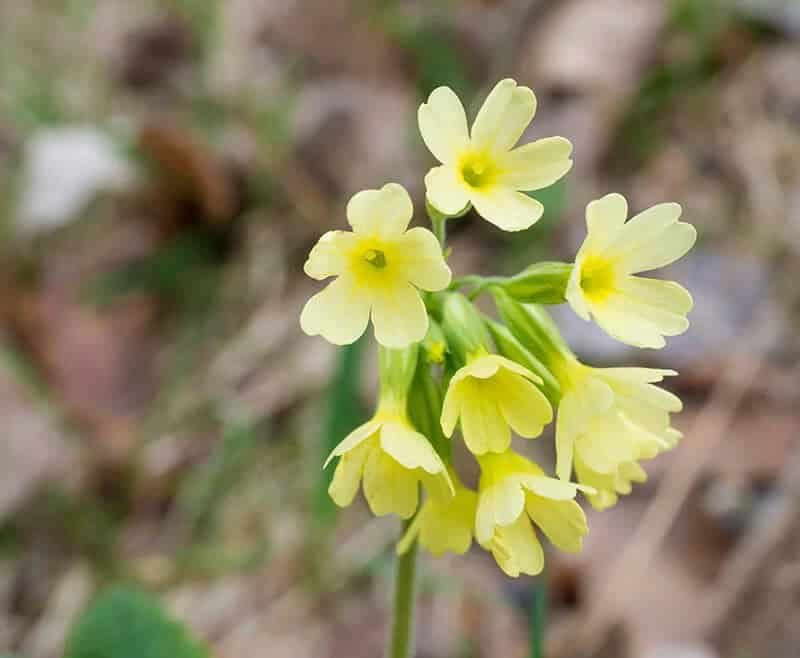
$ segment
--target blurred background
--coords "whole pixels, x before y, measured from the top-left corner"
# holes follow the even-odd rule
[[[661,201],[679,201],[701,236],[693,252],[665,274],[689,286],[696,299],[691,330],[661,351],[630,351],[562,308],[554,309],[561,327],[582,358],[595,365],[644,365],[677,368],[682,375],[668,383],[687,403],[675,422],[686,435],[679,449],[648,464],[651,479],[611,511],[589,514],[591,532],[582,555],[549,554],[546,584],[505,578],[488,555],[476,548],[464,558],[422,559],[418,658],[521,658],[531,655],[530,629],[547,601],[547,655],[553,658],[797,658],[800,644],[800,347],[797,336],[800,269],[800,4],[795,0],[171,0],[0,0],[0,649],[22,658],[57,658],[79,612],[108,583],[127,582],[149,592],[221,657],[375,657],[382,651],[396,519],[371,519],[362,500],[340,512],[327,500],[323,456],[371,410],[375,374],[371,337],[341,351],[299,332],[298,311],[317,286],[301,273],[306,254],[323,230],[344,226],[344,203],[354,192],[393,180],[408,186],[421,209],[423,175],[432,162],[416,130],[416,107],[434,87],[447,83],[464,98],[471,116],[496,80],[509,76],[536,90],[540,109],[525,139],[563,134],[575,143],[576,166],[563,182],[538,194],[548,213],[532,230],[510,236],[469,214],[451,227],[454,273],[512,273],[536,260],[570,260],[584,235],[583,207],[609,191],[623,191],[636,211]],[[542,440],[532,447],[545,463],[552,458]]]

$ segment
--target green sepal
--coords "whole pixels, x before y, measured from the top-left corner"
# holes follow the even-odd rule
[[[451,442],[444,436],[441,426],[441,416],[443,400],[443,389],[442,382],[434,375],[434,368],[431,364],[419,362],[408,397],[408,408],[409,416],[416,429],[426,437],[439,455],[446,464],[451,463]]]
[[[420,357],[429,363],[444,364],[448,350],[447,341],[443,331],[436,320],[429,318],[429,327],[425,337],[421,343],[421,352]]]
[[[572,264],[557,262],[541,262],[529,266],[514,276],[495,279],[492,285],[499,287],[518,302],[551,305],[566,303],[565,297],[567,285],[572,269]]]
[[[517,301],[501,288],[496,287],[491,289],[500,318],[519,342],[530,352],[541,360],[552,372],[565,360],[570,360],[575,358],[559,331],[547,312],[540,306],[530,304],[526,305]]]
[[[541,378],[542,382],[540,387],[550,402],[555,406],[559,403],[561,396],[560,386],[558,381],[551,371],[545,366],[543,362],[529,350],[521,344],[508,328],[486,317],[484,321],[491,334],[499,353],[503,356],[523,366]]]
[[[419,344],[415,343],[405,348],[395,349],[379,346],[379,360],[380,396],[382,401],[391,400],[400,401],[405,400],[413,379],[417,364],[419,349]]]
[[[457,219],[462,217],[468,213],[472,206],[471,202],[467,202],[463,209],[456,213],[451,215],[445,214],[433,205],[426,196],[425,203],[427,213],[432,222],[435,218],[448,219]]]
[[[480,353],[489,351],[490,337],[479,312],[475,307],[463,294],[455,292],[447,294],[442,309],[442,326],[454,363],[459,367],[467,362],[469,357]]]

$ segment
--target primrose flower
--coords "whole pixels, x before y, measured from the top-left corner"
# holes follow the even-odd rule
[[[362,481],[365,496],[372,513],[378,516],[394,513],[404,519],[410,518],[417,511],[419,482],[423,484],[434,498],[446,499],[453,494],[453,485],[444,463],[424,436],[413,429],[404,412],[394,404],[380,404],[374,418],[354,430],[336,447],[326,461],[325,466],[335,457],[340,457],[328,492],[336,504],[342,507],[348,506],[354,498]]]
[[[544,564],[543,550],[531,522],[538,527],[556,547],[567,552],[579,552],[588,529],[584,512],[574,499],[578,490],[587,488],[546,476],[540,467],[510,450],[500,455],[488,455],[479,459],[482,471],[479,488],[479,499],[476,517],[476,538],[483,547],[491,552],[501,569],[509,576],[516,577],[522,573],[536,575],[542,571]]]
[[[610,194],[589,204],[586,213],[588,234],[576,257],[566,290],[566,299],[578,315],[588,322],[591,316],[611,336],[622,342],[639,347],[660,348],[665,345],[664,337],[682,334],[690,326],[686,316],[693,306],[692,297],[686,289],[674,282],[633,276],[637,273],[666,266],[684,255],[696,241],[696,229],[689,224],[679,221],[681,206],[673,202],[656,205],[627,221],[627,201],[620,194]]]
[[[669,414],[680,411],[683,405],[678,397],[654,384],[669,375],[676,375],[675,371],[644,368],[592,368],[573,360],[557,370],[563,396],[559,405],[556,427],[557,475],[563,480],[568,480],[574,464],[578,481],[596,489],[601,493],[590,501],[597,506],[607,507],[616,493],[629,493],[631,481],[643,481],[643,473],[638,466],[638,460],[652,458],[658,453],[673,447],[681,437],[681,433],[671,427]]]
[[[513,148],[534,116],[537,103],[533,90],[520,86],[510,78],[499,82],[488,96],[469,131],[465,111],[456,94],[449,87],[438,87],[418,110],[418,122],[422,137],[429,150],[443,164],[430,170],[425,178],[428,201],[443,214],[453,216],[465,211],[471,203],[482,217],[503,230],[516,231],[528,228],[543,215],[543,205],[522,192],[536,190],[549,186],[567,173],[572,166],[570,142],[563,137],[550,137]]]
[[[503,453],[511,446],[511,429],[522,437],[533,438],[541,434],[543,427],[553,420],[552,409],[547,399],[536,385],[543,383],[540,378],[528,369],[502,356],[489,354],[484,351],[473,355],[465,366],[459,369],[451,379],[443,404],[441,426],[446,436],[451,436],[459,419],[465,443],[474,455],[483,455],[488,452]]]
[[[443,258],[440,244],[429,230],[419,227],[406,230],[414,212],[411,200],[405,189],[397,184],[391,183],[378,190],[365,190],[353,196],[347,206],[347,218],[354,231],[330,231],[322,236],[305,263],[305,272],[312,278],[320,280],[333,276],[337,278],[307,302],[300,317],[302,329],[309,335],[321,335],[332,343],[340,345],[352,343],[364,333],[371,314],[377,341],[387,347],[403,347],[423,339],[428,327],[428,317],[419,290],[438,291],[450,285],[451,273]]]
[[[471,545],[474,528],[478,496],[476,492],[464,486],[459,480],[455,472],[450,470],[450,478],[454,485],[455,495],[449,499],[430,497],[426,500],[397,546],[397,554],[403,554],[410,548],[414,540],[418,538],[421,546],[434,555],[439,556],[449,551],[455,554],[461,555],[467,552]]]
[[[647,474],[637,461],[624,462],[610,473],[602,473],[594,471],[585,465],[580,456],[576,455],[574,465],[577,480],[581,483],[591,487],[596,491],[592,494],[586,494],[591,506],[598,510],[603,510],[613,506],[617,503],[619,495],[629,495],[632,490],[632,483],[644,483],[647,479]]]

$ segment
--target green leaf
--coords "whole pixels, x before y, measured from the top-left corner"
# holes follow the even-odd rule
[[[70,633],[63,658],[210,658],[210,651],[201,643],[192,637],[186,627],[168,616],[154,597],[138,590],[122,586],[115,586],[103,592],[80,617]]]
[[[320,464],[342,439],[365,420],[366,415],[359,398],[359,382],[366,340],[362,337],[359,341],[339,349],[337,366],[329,386],[326,413],[321,439]],[[327,493],[333,474],[333,466],[325,470],[320,469],[316,488],[314,517],[317,524],[323,527],[330,525],[336,517],[336,508]]]

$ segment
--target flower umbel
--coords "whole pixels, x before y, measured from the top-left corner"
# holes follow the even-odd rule
[[[443,164],[430,170],[425,178],[428,201],[444,215],[454,216],[467,209],[470,203],[483,218],[504,230],[515,231],[528,228],[543,215],[543,204],[523,193],[549,186],[567,173],[572,166],[570,142],[562,137],[553,137],[539,140],[513,148],[535,115],[537,102],[533,90],[519,85],[511,78],[499,82],[488,96],[469,131],[463,104],[449,87],[440,87],[434,90],[418,111],[418,123],[423,140],[431,152]]]
[[[478,497],[477,493],[463,485],[454,471],[450,470],[450,476],[455,492],[454,496],[448,499],[444,498],[428,497],[397,546],[397,552],[401,554],[409,549],[414,540],[418,539],[422,547],[434,555],[439,556],[447,552],[461,555],[467,552],[471,546],[475,523],[475,519]]]
[[[577,552],[581,549],[583,537],[588,531],[585,514],[574,500],[579,486],[546,476],[539,466],[511,451],[498,455],[488,455],[479,459],[482,471],[479,489],[479,499],[476,517],[476,538],[481,545],[492,553],[501,569],[509,576],[516,577],[522,573],[536,575],[542,571],[544,564],[544,554],[531,522],[540,528],[552,543],[565,552]]]
[[[443,258],[440,244],[429,230],[419,227],[406,230],[414,212],[411,200],[402,186],[391,183],[378,190],[365,190],[353,196],[347,207],[347,218],[354,231],[328,231],[311,251],[305,265],[305,271],[310,277],[320,280],[333,276],[338,277],[306,303],[300,318],[302,328],[309,335],[320,334],[332,343],[341,345],[352,343],[364,333],[371,314],[377,341],[387,347],[404,347],[423,338],[428,328],[428,316],[418,290],[439,291],[450,285],[451,273]]]
[[[552,420],[552,409],[547,399],[537,386],[543,381],[528,369],[502,356],[479,352],[471,357],[466,365],[457,371],[451,380],[444,400],[441,420],[442,428],[446,436],[451,436],[459,419],[465,443],[473,454],[482,455],[488,452],[504,453],[511,445],[511,429],[524,438],[533,438],[540,435],[544,426]]]
[[[644,368],[592,368],[573,360],[562,365],[557,372],[562,388],[563,396],[559,405],[556,427],[557,475],[564,480],[569,479],[574,464],[578,481],[597,489],[599,494],[589,498],[593,505],[602,508],[616,502],[616,494],[629,493],[631,481],[644,481],[645,475],[638,466],[638,460],[652,458],[658,453],[673,447],[681,437],[681,433],[671,427],[669,414],[680,411],[683,405],[677,396],[655,385],[666,376],[678,374],[673,371]]]
[[[325,466],[335,457],[340,457],[329,492],[337,506],[348,506],[354,498],[362,481],[365,496],[371,510],[377,516],[394,513],[404,519],[411,518],[417,509],[419,484],[422,483],[433,497],[446,499],[452,494],[453,486],[445,465],[425,437],[413,429],[406,416],[403,406],[390,399],[382,401],[373,419],[357,428],[336,447],[326,461]]]
[[[627,221],[627,201],[620,194],[610,194],[589,204],[586,213],[588,234],[577,255],[567,287],[566,297],[575,312],[587,322],[591,316],[607,333],[621,342],[640,347],[660,348],[665,345],[664,337],[682,334],[690,326],[686,317],[693,304],[690,293],[677,283],[633,276],[637,273],[666,266],[684,255],[696,241],[696,230],[689,224],[679,221],[681,207],[674,202],[656,205]]]

